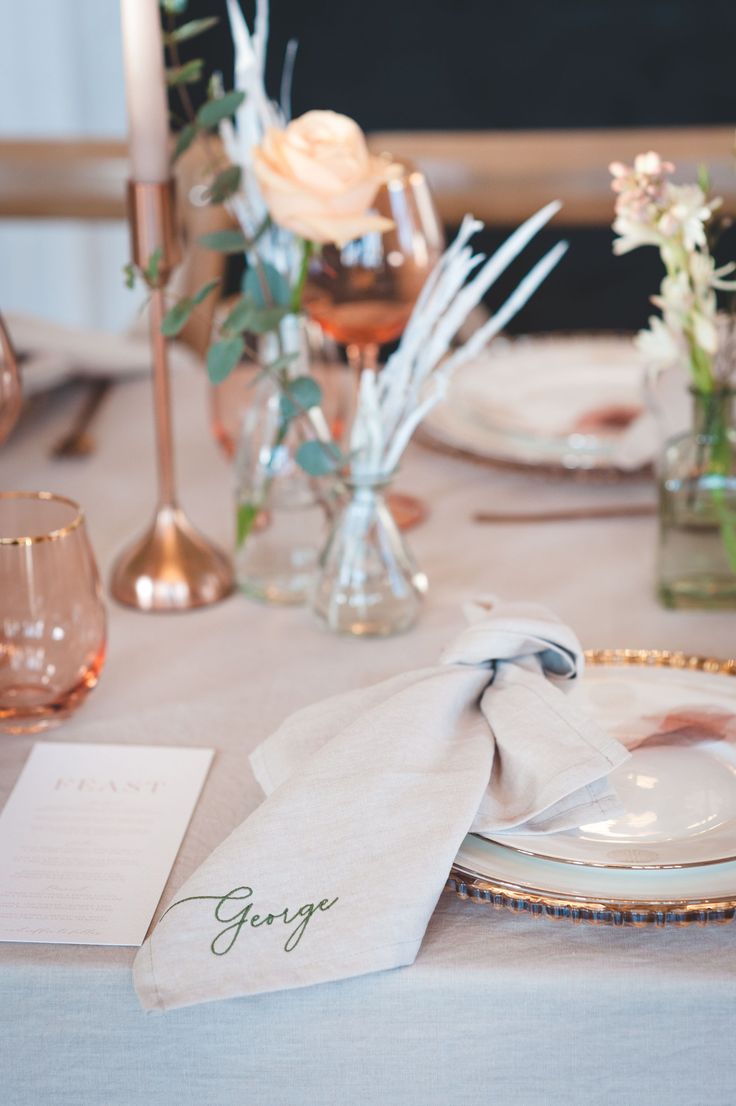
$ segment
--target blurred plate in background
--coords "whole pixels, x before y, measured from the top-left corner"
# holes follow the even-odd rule
[[[446,400],[435,408],[425,420],[423,434],[425,442],[501,464],[554,468],[561,471],[590,470],[622,473],[641,466],[627,464],[625,438],[644,411],[642,364],[630,337],[599,335],[545,335],[496,340],[486,352],[459,370],[451,382]]]

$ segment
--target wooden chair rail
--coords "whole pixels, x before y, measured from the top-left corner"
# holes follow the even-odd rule
[[[129,172],[127,144],[122,141],[87,140],[35,141],[0,141],[0,219],[75,219],[87,221],[124,220],[126,216],[126,184]],[[200,246],[199,239],[203,234],[231,225],[233,221],[224,208],[190,203],[189,196],[193,185],[205,178],[209,164],[209,154],[200,143],[194,143],[177,164],[179,218],[185,249],[184,261],[172,280],[172,295],[191,295],[207,281],[221,279],[224,271],[224,256]],[[211,295],[196,311],[182,333],[182,339],[200,353],[207,349],[216,301]]]
[[[560,221],[573,226],[603,226],[611,221],[612,201],[607,166],[611,160],[631,161],[637,152],[653,148],[677,164],[679,179],[694,179],[699,164],[706,163],[711,169],[714,187],[730,209],[736,208],[736,173],[734,167],[734,129],[722,127],[498,132],[383,132],[370,135],[370,146],[414,163],[428,175],[443,220],[452,225],[468,210],[490,224],[512,225],[549,199],[559,197],[566,205]],[[127,149],[123,141],[87,140],[32,141],[0,141],[0,217],[114,219],[124,218],[124,187],[128,172]]]
[[[426,173],[444,223],[456,225],[467,211],[491,225],[515,225],[552,198],[560,198],[565,205],[557,221],[570,226],[605,226],[612,221],[613,205],[608,164],[616,159],[630,163],[637,153],[653,149],[677,165],[677,180],[696,180],[698,166],[703,162],[711,169],[714,188],[730,210],[736,210],[736,169],[734,161],[734,128],[720,127],[497,132],[385,132],[372,134],[368,140],[374,151],[388,150],[393,156],[412,162]]]
[[[10,141],[0,141],[0,218],[43,218],[97,220],[114,220],[125,218],[125,185],[129,171],[127,145],[124,141],[90,140],[44,140]]]
[[[370,147],[416,164],[429,178],[442,220],[452,226],[468,211],[492,226],[515,225],[552,198],[561,198],[565,207],[556,222],[569,226],[606,226],[612,221],[613,201],[607,167],[611,160],[632,161],[637,152],[654,149],[677,164],[679,180],[695,179],[700,163],[711,168],[714,190],[724,198],[727,211],[736,211],[736,174],[734,170],[734,133],[731,127],[696,128],[504,132],[386,132],[369,136]],[[129,172],[126,142],[101,140],[0,141],[0,218],[119,220],[125,218],[125,184]],[[190,190],[206,168],[207,153],[195,143],[177,166],[182,232],[188,251],[175,283],[180,294],[191,294],[207,280],[223,277],[223,258],[197,245],[202,234],[229,224],[230,218],[223,208],[197,207],[187,201]],[[182,337],[201,353],[207,346],[215,303],[211,296],[186,328]]]

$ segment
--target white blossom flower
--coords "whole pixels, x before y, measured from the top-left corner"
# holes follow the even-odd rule
[[[662,191],[665,177],[674,170],[674,164],[664,161],[653,151],[636,156],[633,167],[620,162],[610,163],[609,170],[614,179],[612,183],[612,190],[622,195],[629,193],[643,194],[654,200]]]
[[[712,211],[700,186],[695,184],[687,185],[668,184],[666,191],[667,206],[659,218],[658,227],[664,239],[678,237],[682,239],[685,250],[689,252],[698,247],[707,247],[704,225],[712,216]]]
[[[662,236],[654,226],[644,221],[640,222],[619,214],[613,225],[613,229],[618,236],[613,242],[613,253],[619,256],[645,245],[652,245],[661,246],[663,242]]]
[[[689,358],[696,382],[713,375],[712,363],[724,341],[719,331],[716,290],[736,290],[736,280],[725,279],[736,271],[734,262],[717,269],[709,251],[706,228],[721,200],[708,197],[700,184],[676,185],[665,179],[675,167],[650,151],[637,157],[632,167],[615,162],[609,167],[613,177],[612,188],[616,194],[614,230],[618,236],[613,245],[614,253],[620,255],[643,245],[657,245],[666,270],[658,295],[652,297],[652,303],[662,311],[662,318],[650,317],[648,329],[641,331],[636,340],[637,346],[649,362],[662,366]]]
[[[634,340],[635,346],[646,362],[659,368],[668,368],[681,362],[685,350],[681,335],[673,332],[658,316],[650,316],[649,321],[649,328],[641,330]]]
[[[712,258],[707,255],[711,265],[711,269],[710,288],[728,291],[736,291],[736,280],[725,280],[724,278],[736,270],[736,262],[730,262],[716,269]],[[697,253],[696,257],[702,257],[703,255]]]
[[[718,350],[718,336],[715,319],[715,309],[708,313],[696,309],[691,313],[691,318],[694,340],[707,354],[714,355]]]
[[[661,177],[674,171],[674,164],[670,162],[663,162],[659,154],[653,151],[650,151],[644,154],[636,155],[634,162],[634,171],[638,176]]]
[[[715,277],[715,264],[710,254],[694,251],[689,260],[689,272],[694,288],[700,293],[712,288]],[[730,271],[729,266],[724,268]]]
[[[672,320],[684,321],[696,304],[696,297],[686,270],[681,270],[665,277],[660,285],[660,294],[651,298],[653,303],[662,310],[664,314]]]

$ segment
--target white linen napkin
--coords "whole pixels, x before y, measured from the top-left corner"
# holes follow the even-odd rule
[[[68,380],[90,376],[126,379],[150,373],[152,361],[149,335],[146,326],[140,325],[123,334],[74,328],[35,317],[10,312],[5,319],[16,351],[22,358],[21,368],[23,392],[26,397],[56,388]],[[181,342],[170,342],[169,347],[170,363],[173,369],[190,369],[201,366],[201,360]]]
[[[459,846],[466,832],[545,831],[607,816],[616,802],[605,776],[629,755],[625,748],[567,702],[562,690],[582,673],[583,653],[573,632],[542,607],[484,601],[473,606],[471,624],[446,651],[439,666],[406,673],[369,688],[346,693],[296,713],[252,755],[252,767],[269,798],[223,842],[183,886],[136,957],[133,980],[143,1007],[161,1010],[217,999],[309,985],[412,963]]]

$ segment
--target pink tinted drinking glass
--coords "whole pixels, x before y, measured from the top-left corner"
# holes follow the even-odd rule
[[[0,729],[13,733],[33,733],[49,728],[70,715],[85,699],[98,680],[106,651],[106,618],[98,572],[80,507],[71,499],[43,492],[0,492]]]

